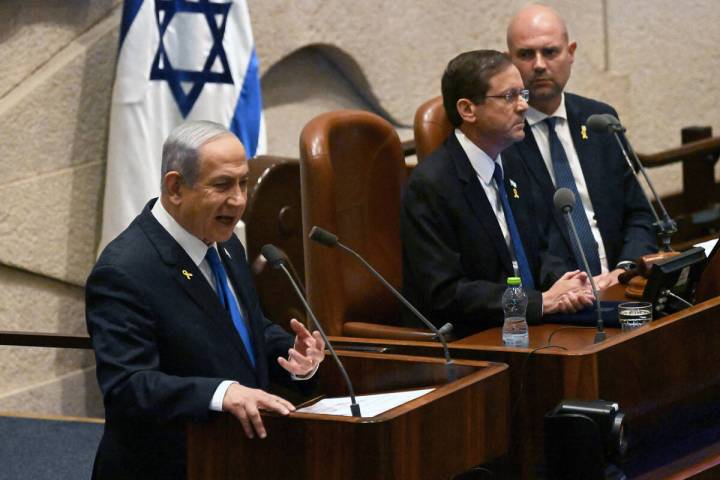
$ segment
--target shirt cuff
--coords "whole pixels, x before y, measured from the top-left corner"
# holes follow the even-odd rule
[[[318,369],[320,364],[316,364],[313,370],[307,374],[303,376],[298,376],[294,374],[291,374],[292,381],[293,380],[300,381],[307,380],[311,379],[314,376]]]
[[[222,411],[223,401],[227,390],[231,384],[239,382],[228,380],[224,380],[226,381],[222,381],[216,389],[211,400],[209,407],[210,410],[220,412]]]

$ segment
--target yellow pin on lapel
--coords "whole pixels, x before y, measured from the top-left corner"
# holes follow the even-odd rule
[[[518,185],[517,184],[514,180],[510,179],[509,178],[509,182],[512,188],[513,197],[514,199],[518,199],[520,198],[519,195],[517,188]]]
[[[185,276],[187,280],[190,280],[193,276],[193,274],[184,269],[183,269],[181,273]]]
[[[587,140],[588,138],[586,125],[582,125],[581,128],[581,136],[583,140]]]

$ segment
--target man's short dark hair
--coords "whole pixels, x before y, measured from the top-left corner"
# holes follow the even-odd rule
[[[474,103],[479,103],[485,99],[491,78],[512,64],[510,58],[507,54],[493,50],[476,50],[460,54],[449,62],[442,77],[441,85],[444,107],[449,120],[454,127],[459,127],[462,123],[462,119],[457,111],[456,103],[459,99],[466,98]]]

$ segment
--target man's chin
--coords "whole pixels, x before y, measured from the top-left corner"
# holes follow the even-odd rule
[[[530,97],[531,101],[545,101],[550,100],[558,96],[562,92],[553,84],[548,84],[546,85],[538,86],[530,90]]]
[[[510,144],[515,143],[522,141],[525,137],[525,135],[524,131],[520,131],[520,133],[513,133],[511,137],[510,136],[511,140]]]

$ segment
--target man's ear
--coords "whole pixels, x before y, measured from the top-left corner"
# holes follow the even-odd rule
[[[577,43],[573,41],[574,42],[569,43],[567,50],[571,60],[571,63],[574,62],[574,55],[577,47]]]
[[[182,197],[182,191],[183,179],[180,173],[176,171],[169,171],[163,179],[163,192],[165,197],[174,205],[179,205]]]
[[[460,98],[456,103],[456,107],[459,115],[464,122],[473,123],[476,121],[475,105],[471,100],[464,98]]]

